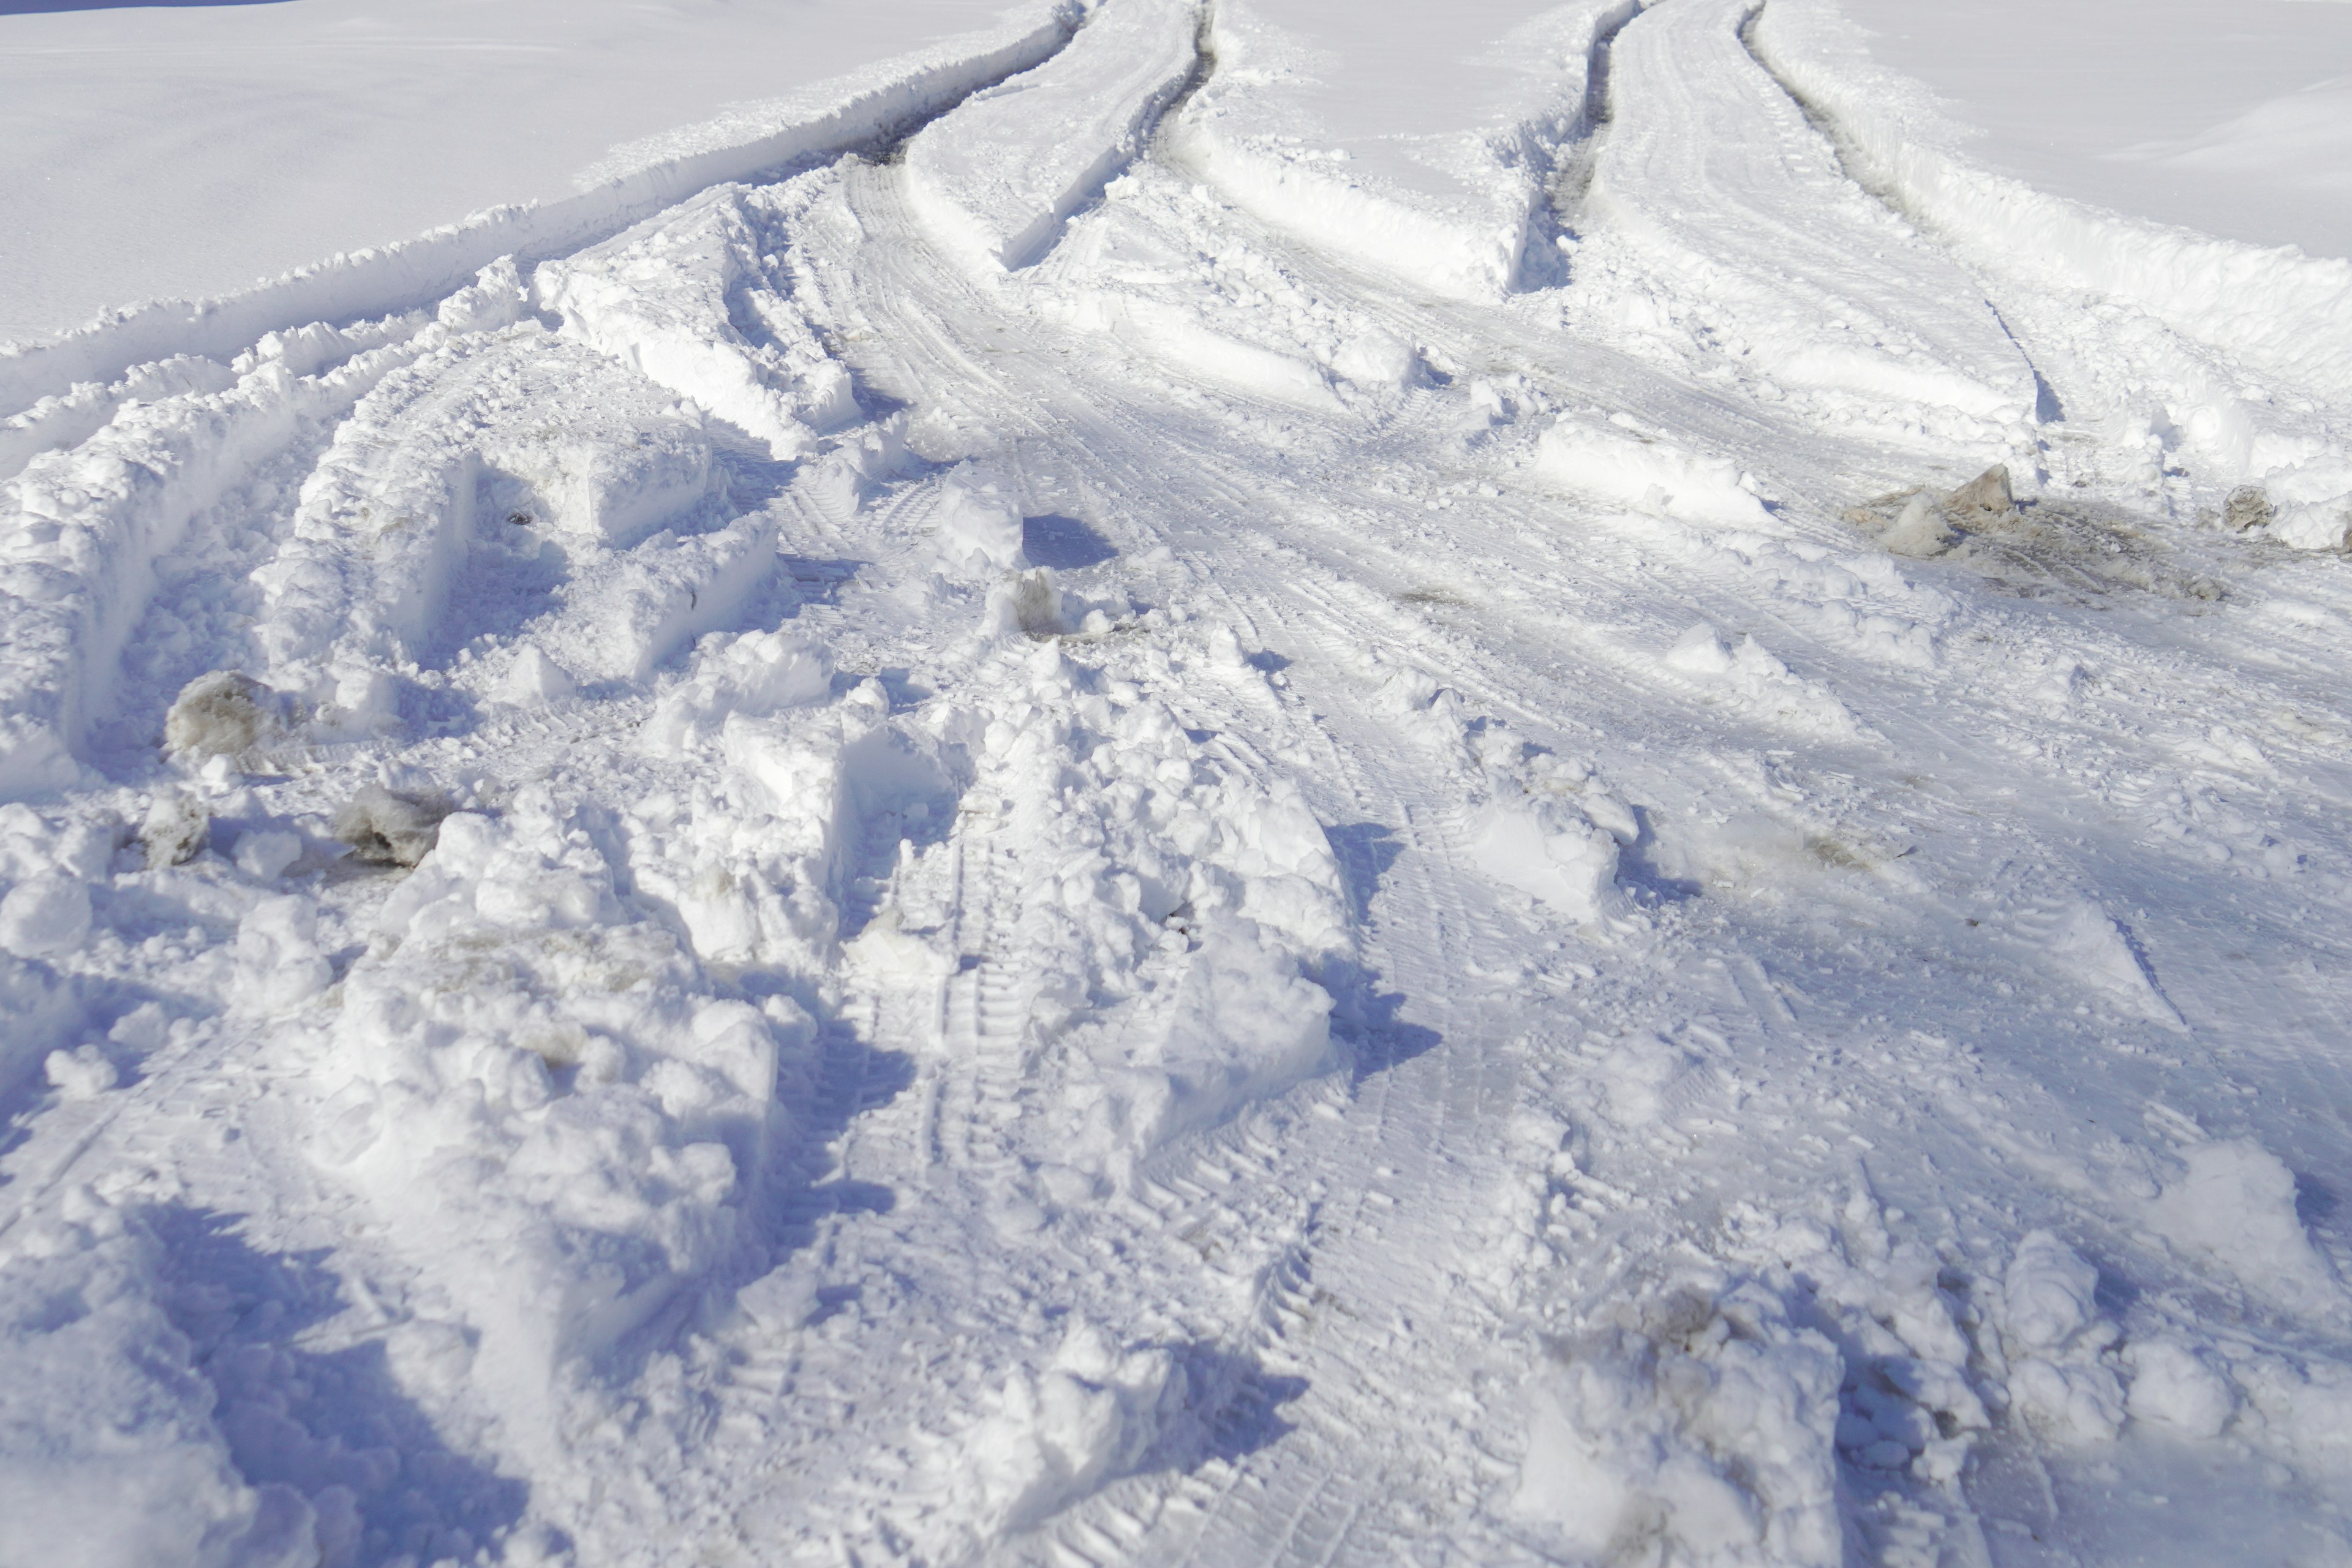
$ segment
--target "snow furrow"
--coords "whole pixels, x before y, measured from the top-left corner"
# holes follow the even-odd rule
[[[1611,243],[1575,262],[1579,283],[1603,294],[1654,286],[1654,330],[1748,378],[1875,423],[1926,420],[1960,438],[1997,445],[2034,409],[2032,374],[1965,274],[1844,180],[1831,151],[1742,47],[1738,32],[1754,8],[1741,0],[1672,0],[1643,12],[1612,47],[1612,122],[1583,204],[1583,225]],[[1622,245],[1633,276],[1601,279]]]

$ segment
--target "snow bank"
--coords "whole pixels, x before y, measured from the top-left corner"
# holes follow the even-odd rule
[[[995,80],[1037,65],[1070,38],[1076,11],[1062,0],[1017,9],[994,30],[963,37],[747,108],[740,114],[659,139],[642,150],[644,162],[600,171],[598,184],[579,195],[544,204],[495,208],[412,241],[341,256],[243,293],[199,301],[170,300],[129,307],[52,341],[0,349],[0,409],[17,411],[81,383],[111,381],[130,366],[186,354],[226,360],[266,334],[316,321],[341,321],[402,311],[447,294],[500,256],[556,256],[597,241],[711,185],[882,139]]]
[[[1246,212],[1336,254],[1391,270],[1446,296],[1489,300],[1519,287],[1561,153],[1591,129],[1588,87],[1602,42],[1636,12],[1635,0],[1580,0],[1526,21],[1527,5],[1452,7],[1385,18],[1380,47],[1370,47],[1349,16],[1293,0],[1246,0],[1214,6],[1208,41],[1215,69],[1171,128],[1171,153]]]
[[[1192,73],[1200,14],[1192,0],[1102,0],[1069,46],[1045,64],[971,97],[910,141],[906,158],[909,194],[944,243],[992,269],[1015,270],[1032,264],[1052,246],[1067,217],[1134,159],[1160,113]]]

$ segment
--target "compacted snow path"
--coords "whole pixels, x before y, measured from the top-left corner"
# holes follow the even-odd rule
[[[397,310],[133,366],[29,409],[0,503],[0,1563],[1512,1563],[1750,1564],[2352,1562],[2352,1235],[2336,1208],[2347,1117],[2347,451],[2341,305],[2312,274],[2243,333],[2092,263],[2047,288],[1978,209],[1903,183],[1924,168],[1812,0],[1571,6],[1514,19],[1511,91],[1461,88],[1462,122],[1344,174],[1354,129],[1316,130],[1302,5],[1102,0],[1061,49],[899,135],[698,191],[625,228]]]

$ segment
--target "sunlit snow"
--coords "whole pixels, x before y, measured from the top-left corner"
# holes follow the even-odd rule
[[[143,105],[103,148],[46,93],[0,103],[3,216],[0,377],[0,1568],[874,1564],[2352,1565],[2352,270],[2280,193],[2336,191],[2346,60],[2243,76],[2174,123],[2108,79],[2117,132],[2017,157],[2011,83],[1927,62],[1882,0],[1604,0],[1389,8],[1288,0],[562,7],[0,5],[0,79],[68,36],[128,60],[103,101]],[[401,64],[259,87],[278,49],[352,62],[463,24],[506,40],[404,109]],[[198,161],[254,210],[161,190],[171,142],[267,109],[269,135]],[[2156,167],[2230,174],[2244,200],[2137,199]],[[548,109],[544,146],[507,133],[477,92]],[[184,113],[139,90],[147,71],[205,89]],[[1977,0],[2020,53],[2035,8]],[[2175,37],[2145,46],[2147,84],[2185,68]]]

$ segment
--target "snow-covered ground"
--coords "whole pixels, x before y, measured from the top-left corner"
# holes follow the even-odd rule
[[[2053,193],[2259,245],[2297,245],[2315,256],[2352,256],[2352,6],[2340,0],[2251,0],[2233,5],[2205,0],[2084,0],[2027,9],[2010,0],[1850,0],[1845,12],[1870,32],[1873,54],[1942,95],[1954,117],[1976,132],[1970,154]]]
[[[279,0],[248,4],[76,6],[0,3],[0,342],[36,340],[142,300],[226,294],[335,253],[394,243],[493,205],[570,196],[575,178],[614,158],[628,163],[642,143],[740,102],[746,110],[932,42],[992,27],[1011,0],[664,0],[656,5],[601,0]]]
[[[643,149],[575,195],[196,309],[150,309],[0,360],[0,1565],[388,1563],[2352,1563],[2350,830],[2352,265],[2185,231],[1998,167],[1829,0],[1481,5],[1454,25],[1294,0],[1107,0],[1029,12]]]

